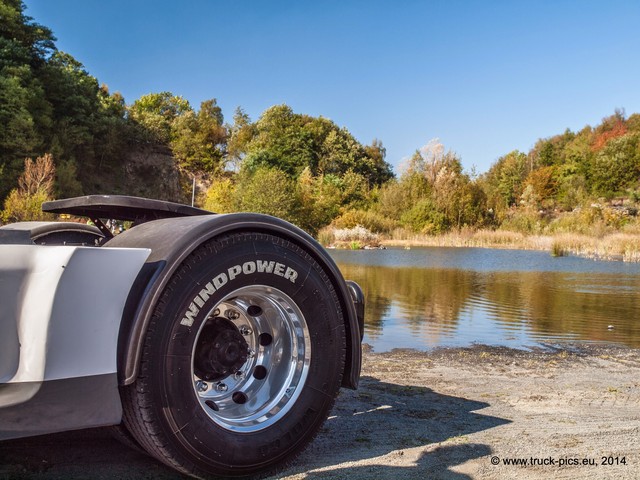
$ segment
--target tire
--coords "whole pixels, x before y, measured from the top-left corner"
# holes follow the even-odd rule
[[[129,431],[151,455],[183,473],[197,477],[220,476],[241,476],[268,472],[285,466],[312,440],[327,417],[338,392],[344,368],[346,345],[345,324],[336,292],[322,267],[303,249],[279,237],[257,233],[237,233],[214,239],[196,249],[173,275],[156,306],[146,335],[138,380],[123,391],[124,421]]]
[[[70,222],[48,222],[30,230],[31,238],[36,245],[56,245],[79,246],[97,246],[104,240],[104,236],[97,227],[80,223]]]

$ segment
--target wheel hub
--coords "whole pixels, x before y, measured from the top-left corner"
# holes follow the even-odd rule
[[[192,367],[194,393],[198,398],[202,408],[212,420],[225,429],[240,432],[255,432],[273,425],[288,412],[300,394],[310,368],[311,342],[306,320],[297,304],[286,293],[265,284],[242,287],[227,295],[210,310],[207,320],[200,329],[194,345]]]
[[[216,317],[208,322],[204,327],[196,347],[194,359],[194,372],[202,379],[209,381],[218,381],[238,372],[247,360],[249,353],[249,346],[238,329],[232,322],[220,317]]]

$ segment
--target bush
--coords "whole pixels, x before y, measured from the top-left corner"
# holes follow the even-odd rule
[[[603,208],[597,204],[577,208],[572,211],[562,214],[552,221],[549,224],[545,229],[545,233],[553,234],[572,233],[593,236],[602,236],[610,229],[603,213]]]
[[[361,225],[372,232],[379,233],[389,233],[398,227],[398,222],[371,211],[359,210],[347,210],[331,224],[336,228],[348,229]]]
[[[500,227],[501,229],[524,233],[527,234],[540,234],[548,223],[544,216],[534,209],[528,208],[521,209],[513,209],[508,212]]]
[[[219,213],[230,213],[237,210],[235,203],[236,189],[234,183],[229,179],[222,179],[218,180],[214,180],[212,184],[207,191],[204,203],[203,208],[212,212]]]
[[[371,232],[362,226],[358,225],[353,228],[338,229],[334,230],[334,236],[336,241],[343,242],[347,242],[352,245],[356,242],[363,244],[377,243],[379,239],[378,235]]]
[[[26,158],[24,171],[18,180],[19,187],[11,191],[4,203],[4,209],[0,215],[3,222],[40,221],[53,219],[53,215],[44,213],[41,209],[42,203],[51,199],[55,174],[55,168],[51,154],[46,154],[42,157],[38,157],[35,162],[31,158]]]
[[[300,200],[298,191],[295,182],[283,172],[277,169],[264,167],[258,167],[252,175],[247,172],[241,175],[236,192],[237,203],[240,211],[263,213],[284,219],[293,223],[300,224],[299,220]]]
[[[435,206],[431,200],[426,198],[421,200],[412,208],[401,216],[401,222],[405,225],[411,228],[414,232],[432,235],[443,233],[448,230],[449,226],[445,215],[437,210]]]
[[[4,205],[4,209],[1,213],[2,221],[8,223],[26,221],[42,221],[53,220],[53,215],[42,212],[42,204],[46,201],[52,200],[45,190],[39,190],[32,194],[23,194],[17,189],[13,189],[5,200]]]

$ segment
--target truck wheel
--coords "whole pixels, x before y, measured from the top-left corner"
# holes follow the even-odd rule
[[[346,344],[344,320],[336,292],[322,267],[302,248],[279,237],[258,233],[237,233],[214,239],[195,250],[170,279],[155,309],[146,335],[138,380],[123,391],[124,420],[127,427],[142,446],[153,456],[184,473],[199,477],[214,475],[241,476],[277,469],[290,462],[313,438],[327,417],[336,397],[344,368]]]

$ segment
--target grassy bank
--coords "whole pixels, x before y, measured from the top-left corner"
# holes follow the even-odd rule
[[[319,240],[326,246],[351,249],[383,247],[475,247],[548,251],[553,256],[573,255],[600,260],[612,260],[630,262],[640,262],[640,233],[617,232],[597,236],[575,233],[559,233],[547,235],[528,235],[518,232],[503,230],[483,230],[465,229],[438,235],[415,234],[404,230],[396,230],[390,235],[377,235],[361,229],[324,230]]]

